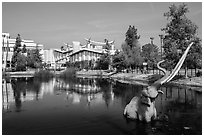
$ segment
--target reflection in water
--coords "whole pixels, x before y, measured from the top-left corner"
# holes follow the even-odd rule
[[[55,78],[48,81],[44,82],[30,78],[11,78],[13,79],[2,80],[2,86],[3,92],[2,96],[3,122],[3,128],[8,130],[10,126],[5,126],[5,123],[14,124],[5,121],[4,116],[9,116],[9,112],[20,112],[26,115],[26,113],[22,111],[23,106],[27,104],[28,113],[37,107],[42,108],[40,113],[43,120],[50,123],[49,117],[56,115],[58,115],[64,119],[69,120],[75,119],[75,122],[84,127],[83,127],[85,131],[80,130],[75,134],[90,134],[89,128],[95,128],[94,131],[99,134],[201,134],[202,121],[201,123],[202,113],[201,109],[202,105],[202,93],[190,89],[177,87],[170,85],[166,85],[160,88],[165,93],[159,96],[155,101],[158,114],[160,119],[151,123],[147,124],[140,122],[131,121],[123,117],[123,111],[125,107],[134,96],[139,96],[144,86],[124,84],[105,79],[96,79],[78,78],[69,80],[55,79]],[[71,134],[71,130],[61,130],[63,129],[55,126],[59,125],[54,123],[61,120],[55,116],[56,121],[53,121],[52,127],[55,128],[55,134]],[[28,102],[38,102],[42,102],[40,106],[34,105],[36,107],[32,108],[33,106],[28,104]],[[49,126],[44,126],[41,124],[44,132],[49,132]],[[78,130],[76,126],[67,126],[64,127]],[[72,124],[63,120],[59,124]],[[35,121],[28,121],[35,127]],[[27,129],[29,132],[26,134],[37,134]],[[20,130],[19,128],[18,131],[12,132],[13,133],[19,134]],[[105,131],[101,132],[101,126],[103,126]],[[61,97],[65,100],[64,104],[62,104]],[[62,107],[65,106],[69,106],[69,109]],[[84,115],[77,115],[82,112]],[[86,124],[82,123],[84,119]],[[85,110],[90,107],[89,111]],[[72,116],[68,119],[68,115]],[[54,107],[53,111],[51,111],[53,106]],[[62,115],[65,113],[64,118]],[[63,110],[62,112],[58,110]],[[18,116],[16,116],[17,120]]]
[[[18,112],[21,111],[22,102],[30,101],[34,100],[38,100],[43,98],[43,94],[46,94],[51,92],[49,91],[53,92],[53,87],[52,89],[54,79],[49,81],[49,82],[44,83],[44,82],[37,81],[32,78],[13,78],[11,79],[6,79],[8,80],[3,79],[2,81],[3,93],[3,110],[9,110],[10,106],[10,105],[15,104],[17,113]]]
[[[78,104],[81,102],[86,103],[86,105],[90,106],[91,102],[96,103],[104,103],[104,100],[107,107],[111,103],[111,99],[113,102],[114,96],[112,85],[106,80],[104,79],[89,79],[81,78],[79,79],[72,80],[72,82],[68,82],[61,80],[60,79],[56,80],[55,88],[55,92],[66,92],[67,98],[67,100],[72,100],[70,101],[74,104]]]

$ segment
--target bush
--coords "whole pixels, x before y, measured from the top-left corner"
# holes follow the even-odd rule
[[[64,79],[68,78],[72,78],[76,76],[76,68],[72,67],[70,67],[68,68],[59,75],[60,78],[66,78]]]
[[[199,70],[196,74],[197,78],[198,77],[202,76],[202,71]]]
[[[41,70],[37,72],[35,72],[34,77],[36,79],[44,80],[48,80],[54,77],[54,74],[48,70]]]

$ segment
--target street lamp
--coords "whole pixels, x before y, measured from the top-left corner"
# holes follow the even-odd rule
[[[5,62],[4,57],[4,52],[5,48],[4,47],[5,43],[4,39],[6,35],[3,35],[3,39],[2,48],[2,64],[3,66]]]
[[[163,38],[164,38],[162,34],[160,34],[159,37],[160,37],[161,47],[161,59],[162,57],[162,50],[163,42]]]

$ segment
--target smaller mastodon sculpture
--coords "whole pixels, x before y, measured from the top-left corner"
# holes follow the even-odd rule
[[[162,62],[164,62],[163,60],[158,63],[157,66],[160,70],[164,72],[165,76],[155,82],[151,85],[143,89],[140,96],[137,96],[133,97],[129,104],[127,104],[124,110],[124,115],[128,118],[133,119],[137,119],[141,121],[144,121],[149,122],[153,119],[155,119],[157,118],[157,114],[155,104],[155,100],[159,94],[160,93],[164,94],[163,93],[161,90],[158,90],[161,85],[168,82],[177,74],[181,67],[186,57],[189,50],[193,43],[193,41],[187,48],[186,50],[177,64],[171,73],[167,73],[167,71],[159,66]]]

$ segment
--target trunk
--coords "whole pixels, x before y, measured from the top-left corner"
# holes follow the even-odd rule
[[[154,65],[153,67],[153,75],[154,73]]]
[[[3,43],[2,52],[2,64],[3,66],[5,62],[4,57],[4,39],[3,37],[3,41],[2,45]]]
[[[193,77],[193,72],[191,67],[191,77]]]
[[[6,72],[7,64],[8,56],[8,52],[9,44],[7,40],[7,47],[6,52],[7,50],[6,55],[6,63],[5,70]]]
[[[188,76],[188,73],[187,64],[185,67],[185,77],[187,80]]]
[[[195,77],[196,75],[196,66],[195,68]]]
[[[136,66],[136,71],[138,74],[138,66]]]

